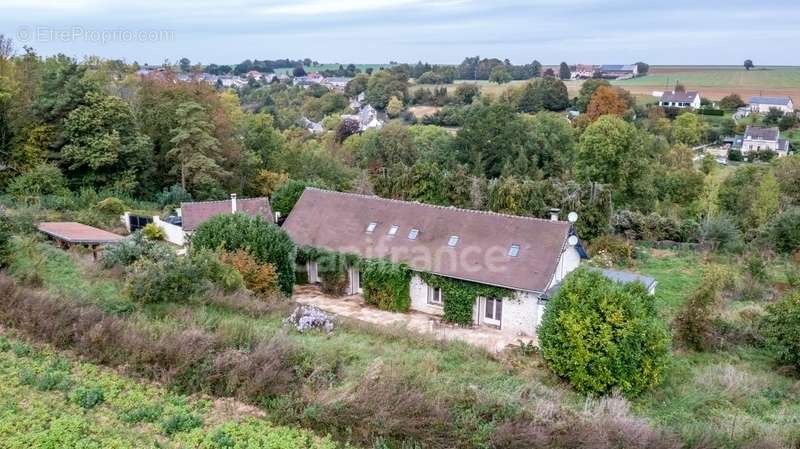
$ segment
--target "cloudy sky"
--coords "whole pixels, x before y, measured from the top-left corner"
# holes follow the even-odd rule
[[[62,52],[80,58],[88,54],[153,64],[188,57],[194,62],[236,63],[244,59],[310,58],[323,62],[384,63],[388,61],[458,63],[467,55],[507,58],[518,64],[537,59],[544,63],[625,63],[643,60],[652,64],[739,64],[748,57],[761,65],[800,65],[800,0],[789,0],[526,0],[184,0],[105,1],[97,0],[0,0],[0,32],[13,38],[18,49],[28,44],[44,55]]]

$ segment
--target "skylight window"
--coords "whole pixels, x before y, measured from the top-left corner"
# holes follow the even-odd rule
[[[367,227],[366,230],[367,233],[371,233],[374,232],[375,228],[376,228],[377,224],[376,222],[370,222]]]
[[[392,225],[389,230],[388,233],[389,236],[395,236],[397,233],[399,229],[399,226],[397,225]]]
[[[459,236],[455,235],[451,235],[448,241],[448,246],[453,247],[455,247],[457,244],[459,240]]]
[[[508,252],[508,256],[513,257],[517,257],[519,253],[520,247],[520,246],[516,244],[512,244],[509,249]]]
[[[413,228],[409,231],[408,238],[410,240],[416,240],[419,233],[419,230],[415,228]]]

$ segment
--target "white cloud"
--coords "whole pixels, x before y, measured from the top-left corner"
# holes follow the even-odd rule
[[[310,0],[281,5],[270,6],[256,9],[257,13],[261,15],[292,15],[297,16],[365,12],[395,9],[401,9],[416,6],[422,6],[430,8],[454,7],[464,4],[466,0],[351,0],[347,1],[335,0]]]

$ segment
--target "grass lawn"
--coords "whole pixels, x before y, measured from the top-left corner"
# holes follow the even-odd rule
[[[367,325],[344,322],[332,334],[287,332],[282,326],[283,310],[256,317],[213,304],[191,302],[137,307],[128,317],[157,333],[159,329],[198,328],[215,332],[229,343],[246,349],[254,337],[282,333],[308,353],[307,363],[320,373],[336,373],[334,377],[323,377],[323,397],[336,397],[343,394],[380,366],[387,365],[395,372],[401,373],[433,397],[460,398],[478,396],[483,404],[500,404],[509,409],[541,410],[545,407],[556,407],[578,413],[585,407],[585,399],[551,374],[538,356],[530,357],[514,352],[498,360],[479,350],[460,343],[440,343],[390,328],[380,329]],[[675,432],[686,442],[695,443],[702,439],[722,447],[741,447],[753,438],[769,438],[783,444],[800,440],[800,384],[797,379],[776,370],[769,356],[757,347],[734,344],[731,348],[711,353],[673,351],[673,359],[660,385],[630,402],[635,414]],[[704,256],[689,250],[659,250],[641,247],[634,271],[657,278],[659,282],[655,299],[662,318],[670,322],[688,296],[699,283]],[[71,295],[80,290],[94,293],[76,297],[102,304],[106,297],[112,305],[124,299],[123,286],[115,277],[105,277],[81,262],[80,255],[63,253],[43,242],[33,247],[48,256],[41,270],[45,288]],[[279,424],[314,426],[315,408],[295,403],[288,397],[263,406],[267,418]],[[478,408],[465,408],[457,417],[464,427],[475,433],[475,442],[486,441],[492,429]],[[758,308],[759,304],[730,299],[725,305],[725,319],[736,320],[740,310]],[[30,261],[32,251],[19,251],[10,272],[20,277],[33,266]],[[718,254],[712,260],[738,269],[737,258]],[[780,280],[786,267],[779,259],[770,268],[773,279]],[[57,288],[69,283],[77,286],[67,290]]]

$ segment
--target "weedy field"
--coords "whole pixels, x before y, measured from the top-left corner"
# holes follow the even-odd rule
[[[512,350],[498,359],[466,345],[437,343],[398,329],[380,329],[352,322],[341,322],[333,333],[287,331],[281,322],[291,308],[287,303],[253,306],[239,300],[221,298],[148,305],[131,302],[120,275],[95,267],[83,253],[61,251],[48,244],[18,238],[10,273],[17,279],[41,279],[40,290],[78,307],[99,306],[109,319],[167,342],[188,332],[214,340],[219,347],[247,353],[256,349],[260,341],[279,341],[293,363],[288,379],[276,373],[278,396],[260,396],[257,390],[238,390],[237,396],[275,424],[306,427],[322,435],[331,434],[338,442],[378,448],[398,447],[405,437],[426,447],[518,447],[536,437],[548,444],[585,438],[596,432],[643,435],[642,441],[669,447],[740,447],[752,443],[788,446],[800,440],[800,381],[790,374],[778,372],[768,356],[743,336],[710,353],[676,351],[661,385],[638,398],[594,400],[581,397],[547,370],[538,355]],[[164,410],[135,441],[159,440],[168,447],[182,441],[194,442],[188,447],[225,447],[201,445],[201,435],[208,439],[229,427],[215,418],[212,403],[180,399],[180,394],[217,392],[218,387],[177,365],[175,374],[162,373],[160,379],[172,393],[152,394],[141,400],[115,399],[126,388],[106,387],[112,381],[150,391],[138,381],[143,372],[154,373],[146,366],[121,371],[124,377],[91,365],[52,361],[70,358],[45,348],[45,356],[27,357],[32,350],[13,350],[22,343],[7,339],[0,360],[10,388],[6,395],[6,410],[18,410],[28,396],[42,397],[40,405],[59,397],[65,412],[35,411],[40,428],[60,428],[59,416],[75,415],[69,431],[87,438],[104,438],[104,429],[125,428],[119,439],[135,433],[131,424],[119,420],[124,411],[159,399]],[[659,280],[656,302],[663,318],[669,322],[699,281],[702,266],[708,262],[720,263],[737,272],[742,262],[730,255],[709,255],[689,250],[662,250],[640,245],[632,269]],[[723,318],[744,336],[764,302],[727,298]],[[107,402],[92,412],[81,412],[73,397],[100,384]],[[62,372],[48,377],[69,379],[69,389],[39,392],[34,385],[47,370]],[[789,265],[783,258],[771,261],[768,272],[773,285],[781,285]],[[193,428],[166,435],[165,424],[175,412],[198,417],[197,421],[184,417],[174,419]],[[18,431],[23,441],[34,441],[38,434]],[[252,426],[270,426],[260,421],[246,421],[244,433]],[[103,422],[95,433],[86,434],[94,421]],[[279,428],[278,434],[296,436],[295,430]],[[328,440],[311,438],[313,442],[327,448]],[[499,437],[511,433],[524,440]],[[25,369],[40,374],[19,376]],[[13,379],[33,379],[31,385]],[[31,426],[16,423],[16,430]]]

